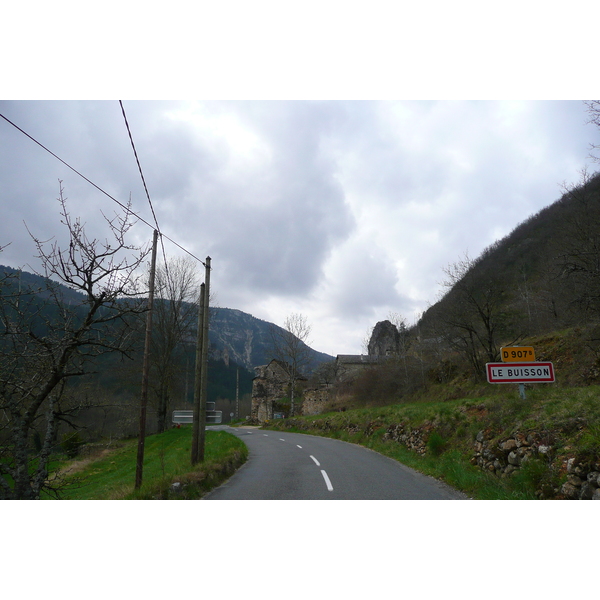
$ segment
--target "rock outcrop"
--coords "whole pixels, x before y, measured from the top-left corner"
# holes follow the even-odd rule
[[[368,346],[368,352],[369,356],[393,356],[399,354],[400,344],[400,335],[396,326],[388,320],[384,320],[377,323],[374,328]]]

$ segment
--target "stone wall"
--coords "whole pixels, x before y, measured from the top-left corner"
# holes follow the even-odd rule
[[[553,444],[537,432],[520,433],[518,432],[507,438],[499,441],[487,440],[486,431],[482,430],[477,435],[474,444],[474,453],[471,463],[500,476],[506,476],[515,472],[531,458],[541,458],[548,462],[548,466],[567,476],[567,481],[558,489],[543,488],[537,491],[539,499],[561,497],[568,499],[589,499],[600,500],[600,461],[580,459],[574,456],[563,458],[561,464],[555,465],[553,460],[555,451]]]
[[[471,463],[500,477],[508,477],[515,473],[530,459],[539,458],[547,462],[549,470],[559,475],[567,475],[567,480],[559,488],[554,488],[549,485],[543,485],[535,492],[538,499],[565,499],[600,500],[600,460],[578,458],[574,456],[564,458],[558,466],[554,460],[555,449],[547,434],[541,434],[534,431],[525,433],[518,432],[504,439],[492,439],[488,431],[482,430],[477,433],[474,443]],[[410,428],[400,423],[388,426],[383,436],[383,440],[393,440],[404,445],[411,450],[422,455],[426,453],[429,436],[434,430],[433,424],[427,423],[418,428]]]
[[[330,398],[328,387],[321,387],[319,388],[308,388],[304,391],[302,405],[302,415],[313,415],[320,414],[324,409]]]
[[[273,418],[273,406],[276,401],[286,396],[288,384],[288,377],[282,366],[275,359],[267,365],[260,366],[255,368],[257,375],[253,380],[252,397],[252,408],[251,415],[252,419],[261,422]]]

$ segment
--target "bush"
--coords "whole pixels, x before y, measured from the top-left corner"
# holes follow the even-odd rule
[[[85,442],[81,438],[78,432],[76,431],[64,435],[61,444],[61,448],[69,458],[75,458],[79,453],[81,448]]]
[[[427,450],[435,456],[440,456],[446,448],[447,442],[443,439],[441,435],[434,431],[429,437],[427,444]]]

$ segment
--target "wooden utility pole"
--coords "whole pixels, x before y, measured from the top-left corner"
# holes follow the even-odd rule
[[[237,367],[236,378],[236,419],[239,419],[239,367]]]
[[[200,303],[196,349],[196,362],[194,396],[193,436],[191,454],[191,462],[193,466],[204,459],[206,416],[206,401],[208,366],[208,354],[209,306],[211,258],[207,256],[205,266],[205,283],[201,284]]]
[[[193,427],[193,435],[191,451],[191,463],[193,467],[198,462],[200,422],[201,414],[201,388],[200,388],[202,368],[203,326],[203,320],[205,296],[205,283],[202,282],[199,300],[199,309],[196,344],[196,348],[194,398]]]
[[[210,273],[211,269],[211,258],[207,256],[205,264],[205,281],[204,300],[203,323],[202,350],[202,366],[200,386],[200,425],[198,451],[198,461],[204,461],[205,440],[206,434],[205,430],[206,422],[206,410],[207,390],[208,372],[209,320]]]
[[[146,419],[148,392],[150,344],[151,340],[155,277],[158,231],[154,229],[149,285],[148,307],[145,337],[145,346],[143,363],[142,382],[138,448],[136,469],[135,486],[136,490],[140,488],[142,483],[144,454],[145,436]]]

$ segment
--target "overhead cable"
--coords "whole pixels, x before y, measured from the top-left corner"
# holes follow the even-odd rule
[[[98,190],[116,203],[127,212],[146,225],[153,229],[157,228],[148,222],[124,204],[119,201],[82,174],[30,135],[5,116],[0,113],[0,117],[2,118],[58,160]],[[180,249],[205,266],[206,266],[205,262],[196,256],[188,250],[166,235],[161,233],[161,236],[168,240]]]

